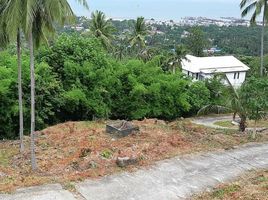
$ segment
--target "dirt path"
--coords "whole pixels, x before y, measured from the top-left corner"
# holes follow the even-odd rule
[[[171,159],[159,162],[153,168],[140,170],[134,173],[125,173],[106,177],[97,181],[89,180],[77,184],[76,189],[81,194],[80,198],[72,194],[57,184],[53,185],[28,188],[20,190],[13,194],[0,195],[0,200],[78,200],[79,199],[93,200],[175,200],[187,198],[193,194],[200,192],[224,182],[232,180],[248,170],[263,169],[268,168],[268,142],[261,144],[254,144],[246,145],[227,151],[220,151],[203,154],[189,155],[180,157],[176,157]]]

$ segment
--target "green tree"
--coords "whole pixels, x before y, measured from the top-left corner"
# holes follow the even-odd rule
[[[69,4],[66,0],[55,1],[35,0],[28,0],[20,1],[10,0],[11,3],[5,3],[5,10],[8,10],[10,14],[8,22],[6,27],[13,26],[18,27],[18,24],[22,24],[23,28],[22,29],[24,32],[28,42],[30,53],[30,60],[31,94],[31,154],[32,168],[34,171],[37,167],[35,155],[34,133],[35,131],[35,70],[34,47],[38,47],[41,40],[46,40],[45,32],[55,32],[55,24],[62,24],[68,19],[72,18],[74,15]],[[86,0],[79,0],[79,2],[86,4]]]
[[[111,22],[110,20],[107,20],[105,14],[102,12],[97,10],[91,14],[91,18],[92,18],[90,25],[90,30],[93,35],[98,38],[107,49],[112,47],[111,42],[111,41],[113,38],[113,33],[115,32],[115,28]]]
[[[17,49],[17,55],[18,77],[18,93],[19,101],[18,99],[19,105],[19,122],[20,130],[19,128],[20,144],[20,152],[24,152],[23,134],[24,130],[23,121],[23,108],[22,87],[22,75],[21,54],[21,31],[22,25],[21,25],[23,17],[23,13],[19,8],[19,7],[24,5],[25,1],[21,1],[1,0],[0,4],[4,5],[0,8],[0,27],[2,27],[2,31],[0,31],[0,41],[2,45],[6,46],[9,41],[14,38],[14,35],[16,35]]]
[[[190,30],[189,34],[185,40],[185,43],[188,49],[192,52],[194,56],[202,56],[204,55],[203,50],[207,47],[209,42],[205,34],[200,27],[195,27]]]
[[[247,112],[247,116],[248,116],[250,120],[254,120],[255,122],[253,137],[254,139],[256,136],[256,122],[261,119],[267,116],[268,110],[268,92],[267,94],[268,83],[267,79],[263,78],[251,78],[246,81],[246,82],[241,89],[241,92],[243,103]]]
[[[176,70],[176,68],[181,67],[181,63],[183,59],[187,59],[186,56],[188,52],[188,51],[184,45],[180,45],[176,46],[174,54],[168,59],[168,63],[171,65],[173,74],[175,74]]]
[[[129,40],[132,47],[137,47],[139,51],[140,50],[146,46],[145,41],[145,37],[147,36],[148,32],[148,27],[145,22],[144,17],[138,17],[134,24],[133,30],[132,32]]]
[[[256,20],[258,16],[262,13],[262,25],[261,44],[261,61],[260,72],[260,76],[263,76],[264,68],[263,70],[264,60],[264,39],[265,25],[267,21],[268,17],[268,7],[267,0],[242,0],[240,4],[240,6],[242,10],[242,17],[244,17],[252,13],[251,20],[252,23],[256,23]]]
[[[239,126],[239,130],[243,132],[246,130],[247,111],[246,110],[243,97],[240,89],[236,89],[231,83],[225,74],[219,74],[215,75],[222,78],[221,79],[225,81],[228,85],[226,88],[227,90],[228,96],[222,96],[225,100],[223,104],[222,105],[212,104],[207,105],[202,108],[198,111],[198,115],[208,113],[214,112],[218,113],[222,113],[230,111],[234,113],[235,116],[237,113],[241,120],[240,119]]]

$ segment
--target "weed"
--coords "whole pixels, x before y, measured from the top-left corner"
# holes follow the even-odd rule
[[[240,186],[236,184],[231,184],[233,185],[229,185],[225,187],[215,190],[212,195],[213,195],[213,197],[222,199],[222,197],[223,199],[225,195],[229,195],[238,191],[238,189],[239,191],[241,187]]]
[[[102,151],[100,155],[104,158],[109,159],[111,158],[113,154],[112,151],[108,150],[110,149],[106,149]]]

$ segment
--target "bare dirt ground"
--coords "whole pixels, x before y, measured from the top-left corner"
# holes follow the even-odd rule
[[[4,141],[0,143],[0,191],[5,192],[12,191],[17,188],[44,184],[47,183],[61,183],[66,189],[73,190],[74,186],[73,182],[88,179],[93,179],[120,172],[124,170],[133,171],[145,166],[149,166],[153,164],[157,161],[180,155],[196,152],[205,152],[220,149],[231,149],[235,146],[253,141],[249,134],[242,134],[233,130],[216,130],[193,124],[188,120],[178,120],[173,122],[167,123],[163,121],[154,119],[147,119],[142,121],[133,121],[134,124],[140,126],[140,132],[123,138],[115,138],[105,132],[105,121],[93,122],[69,122],[50,127],[42,131],[36,133],[36,148],[38,167],[38,172],[32,172],[30,166],[29,137],[24,138],[28,150],[21,155],[18,150],[18,141]],[[116,158],[127,156],[138,160],[137,164],[122,168],[116,165]],[[259,142],[268,141],[268,133],[264,133],[257,137],[254,141]]]

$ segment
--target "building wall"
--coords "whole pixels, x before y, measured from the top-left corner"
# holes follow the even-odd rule
[[[239,87],[244,83],[246,76],[246,72],[233,72],[231,73],[226,73],[226,75],[229,80],[234,87]],[[182,72],[187,75],[191,77],[192,79],[193,77],[193,81],[201,80],[200,79],[201,75],[205,78],[205,79],[210,78],[214,75],[213,74],[198,74],[198,79],[196,79],[196,74],[194,73],[189,72],[185,70],[182,71]],[[224,83],[225,84],[227,84],[226,80]]]
[[[240,87],[244,82],[246,78],[246,72],[234,72],[232,73],[226,73],[227,77],[231,83],[234,87]]]

